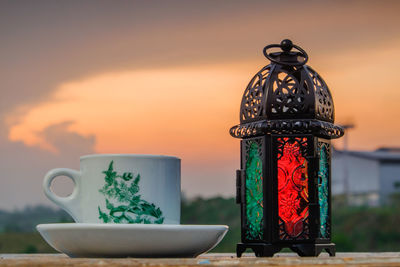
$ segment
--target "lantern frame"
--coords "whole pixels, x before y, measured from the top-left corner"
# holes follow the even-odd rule
[[[331,256],[335,256],[335,246],[331,241],[331,139],[341,137],[344,133],[343,128],[333,124],[334,118],[333,101],[329,90],[322,78],[308,66],[303,66],[308,60],[308,56],[304,50],[292,44],[290,40],[283,40],[280,45],[269,45],[264,48],[264,55],[272,62],[259,71],[250,82],[243,96],[240,115],[241,124],[231,128],[230,133],[233,137],[241,138],[241,167],[237,172],[236,183],[237,193],[236,202],[241,206],[241,243],[237,244],[237,254],[239,258],[247,248],[252,249],[256,256],[272,256],[286,246],[301,256],[318,256],[324,248]],[[284,194],[283,189],[278,190],[278,165],[285,161],[279,162],[279,144],[282,158],[285,150],[295,152],[298,158],[303,162],[301,168],[290,173],[292,186],[303,198],[292,203],[299,203],[295,210],[294,205],[279,203],[278,197]],[[284,221],[280,216],[285,214],[294,214],[300,218],[295,223]],[[255,194],[263,199],[252,203],[246,198],[247,190],[252,187],[251,195],[255,200]],[[280,47],[283,52],[267,53],[270,47]],[[253,223],[248,223],[248,216],[259,215]],[[298,212],[302,211],[302,216],[292,211],[285,211],[283,207],[289,207]],[[301,169],[301,174],[296,175],[298,184],[294,182],[293,174]],[[247,176],[247,168],[256,168],[254,173]],[[319,200],[321,195],[327,202],[322,206]],[[291,52],[293,46],[300,52]],[[279,73],[285,73],[283,78],[278,77]],[[324,151],[321,156],[320,144]],[[262,187],[262,195],[260,191],[260,180]],[[288,228],[292,233],[286,233]],[[325,169],[323,174],[320,169]],[[286,96],[282,92],[288,92]],[[250,214],[246,213],[249,208]]]

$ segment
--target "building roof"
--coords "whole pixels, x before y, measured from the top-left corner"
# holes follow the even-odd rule
[[[380,148],[374,151],[361,151],[347,150],[348,151],[341,150],[335,150],[335,153],[343,154],[347,154],[356,157],[364,158],[374,160],[389,162],[400,162],[400,148]]]

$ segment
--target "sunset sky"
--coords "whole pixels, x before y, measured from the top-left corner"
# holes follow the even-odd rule
[[[400,1],[392,1],[149,1],[0,1],[0,86],[2,94],[0,98],[0,209],[20,208],[28,204],[51,204],[42,193],[41,182],[47,170],[57,167],[79,168],[79,156],[94,153],[129,153],[174,155],[182,158],[182,189],[187,197],[224,195],[233,196],[235,184],[235,171],[239,166],[239,141],[229,136],[229,128],[239,122],[239,107],[243,91],[254,74],[269,62],[262,54],[263,46],[289,38],[308,52],[310,59],[308,64],[320,73],[329,86],[334,98],[337,124],[354,123],[357,127],[348,133],[350,149],[371,150],[384,146],[400,147],[400,90],[398,68],[400,60]],[[342,140],[335,142],[337,148],[342,148]]]

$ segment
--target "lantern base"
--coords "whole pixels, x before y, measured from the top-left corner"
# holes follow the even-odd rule
[[[335,244],[334,243],[322,244],[309,244],[305,243],[307,244],[295,244],[290,247],[291,250],[295,252],[300,256],[317,256],[325,249],[326,252],[331,256],[335,256],[336,252]]]
[[[241,257],[242,253],[248,248],[252,249],[256,256],[257,257],[271,257],[276,253],[280,251],[283,247],[284,246],[261,243],[238,243],[237,246],[237,257]]]
[[[256,256],[257,257],[272,257],[275,253],[279,252],[282,248],[287,247],[298,254],[300,256],[318,256],[324,249],[331,256],[335,256],[336,251],[334,243],[320,244],[311,244],[307,243],[299,244],[276,244],[254,243],[237,243],[237,257],[241,257],[242,253],[248,248],[252,249]]]

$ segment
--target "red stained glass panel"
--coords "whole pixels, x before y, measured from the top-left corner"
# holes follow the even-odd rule
[[[278,200],[279,226],[279,236],[281,240],[304,239],[308,237],[308,204],[309,200],[308,193],[308,162],[303,153],[307,146],[307,138],[278,138],[278,158],[277,162],[278,172]]]

